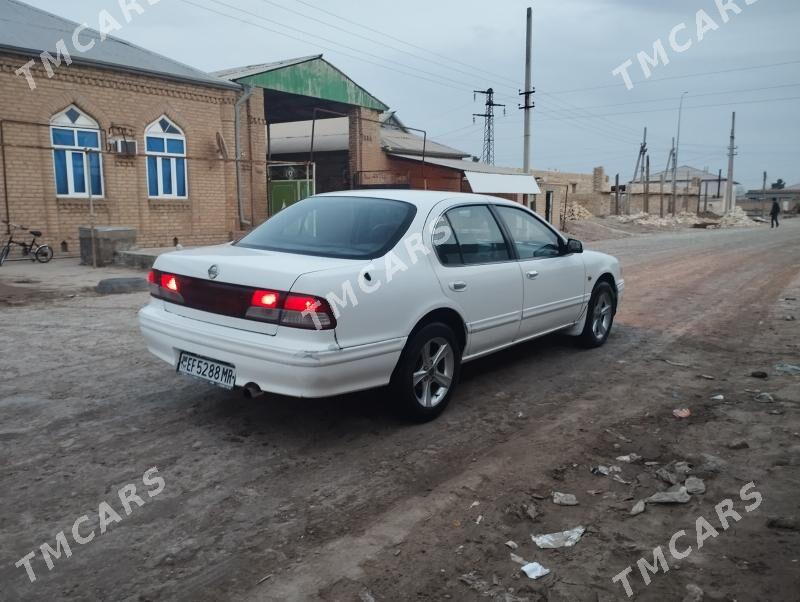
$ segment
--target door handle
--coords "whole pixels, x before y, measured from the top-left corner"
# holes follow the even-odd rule
[[[533,280],[539,277],[539,272],[534,270],[530,271],[526,272],[526,277],[529,279]]]
[[[467,284],[465,282],[461,281],[457,281],[455,282],[450,282],[449,287],[454,291],[462,291],[467,288]]]

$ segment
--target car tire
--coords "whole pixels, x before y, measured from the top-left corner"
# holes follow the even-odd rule
[[[612,286],[607,281],[601,281],[594,288],[588,305],[584,328],[579,340],[582,346],[586,348],[594,348],[602,346],[606,341],[611,331],[616,311],[616,294]]]
[[[461,359],[461,349],[451,328],[441,323],[431,323],[421,328],[409,338],[392,377],[391,388],[400,409],[406,417],[415,422],[426,422],[434,419],[442,413],[451,399],[460,375]]]

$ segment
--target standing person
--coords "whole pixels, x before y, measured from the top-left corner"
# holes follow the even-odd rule
[[[771,228],[779,227],[779,219],[778,217],[781,211],[780,206],[777,199],[773,199],[772,207],[770,211],[771,221]]]

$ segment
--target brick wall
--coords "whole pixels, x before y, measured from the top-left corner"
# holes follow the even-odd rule
[[[532,170],[540,183],[540,187],[544,190],[544,187],[550,187],[555,191],[556,188],[569,189],[569,194],[588,194],[594,192],[608,192],[610,189],[609,178],[605,175],[603,167],[596,167],[591,174],[583,173],[576,173],[556,171]]]
[[[224,242],[238,229],[234,151],[234,104],[239,94],[234,91],[76,65],[62,65],[49,80],[40,65],[33,70],[38,89],[30,90],[24,78],[13,73],[27,59],[17,56],[0,54],[0,118],[3,124],[7,182],[0,182],[8,191],[11,221],[44,230],[44,240],[56,247],[65,240],[72,251],[77,248],[78,226],[90,224],[88,199],[58,198],[55,191],[53,157],[50,147],[49,118],[73,104],[97,121],[101,127],[104,197],[94,201],[97,224],[136,227],[138,246],[171,246],[176,238],[184,245]],[[188,200],[148,199],[144,129],[164,114],[186,133]],[[258,222],[266,216],[266,177],[264,171],[265,141],[263,122],[263,97],[258,89],[248,103],[249,117],[243,114],[242,161],[243,196],[246,216]],[[108,152],[107,144],[111,127],[124,128],[138,143],[138,156],[124,157]],[[223,137],[229,152],[227,161],[218,153],[217,132]]]
[[[351,181],[365,181],[370,177],[370,173],[383,172],[391,170],[390,160],[382,150],[380,135],[379,111],[363,107],[352,107],[349,112],[349,170]]]

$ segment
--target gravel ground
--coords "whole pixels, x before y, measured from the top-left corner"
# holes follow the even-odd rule
[[[318,401],[268,397],[250,400],[179,377],[145,352],[136,324],[136,309],[146,302],[146,294],[46,298],[2,309],[0,320],[4,378],[0,382],[0,492],[0,600],[509,600],[607,600],[627,598],[612,577],[632,564],[629,580],[637,600],[682,600],[692,584],[717,600],[795,600],[800,589],[800,535],[791,519],[800,515],[800,377],[775,372],[778,363],[800,364],[798,323],[785,318],[800,315],[800,225],[788,222],[777,231],[762,228],[659,234],[590,244],[621,257],[627,294],[607,346],[582,352],[566,337],[551,336],[470,364],[453,404],[437,422],[408,426],[386,407],[384,390]],[[667,487],[654,472],[673,461],[686,461],[705,482],[706,492],[674,506],[648,504],[644,514],[629,516],[633,503]],[[689,534],[678,546],[694,552],[655,575],[647,587],[635,565],[682,528]],[[540,551],[530,536],[580,526],[587,531],[573,548]],[[528,579],[509,557],[508,539],[520,545],[516,553],[553,571],[538,581]],[[63,530],[72,549],[47,568],[39,548]],[[731,497],[742,519],[723,531],[713,507]],[[764,500],[748,514],[738,491],[751,480]],[[719,532],[697,549],[694,527],[703,515]],[[590,466],[621,464],[620,482],[590,473]],[[141,497],[126,513],[117,491],[130,483]],[[580,505],[559,507],[549,500],[552,490],[575,494]],[[34,584],[14,563],[33,551]],[[659,465],[625,464],[614,458],[630,452]],[[70,532],[80,516],[79,535],[97,534],[92,541],[77,545]],[[163,480],[163,491],[154,479],[142,476],[153,466]],[[756,401],[757,390],[771,393],[773,402]],[[690,408],[690,418],[675,418],[673,409]],[[749,376],[754,369],[767,372],[766,380]]]

